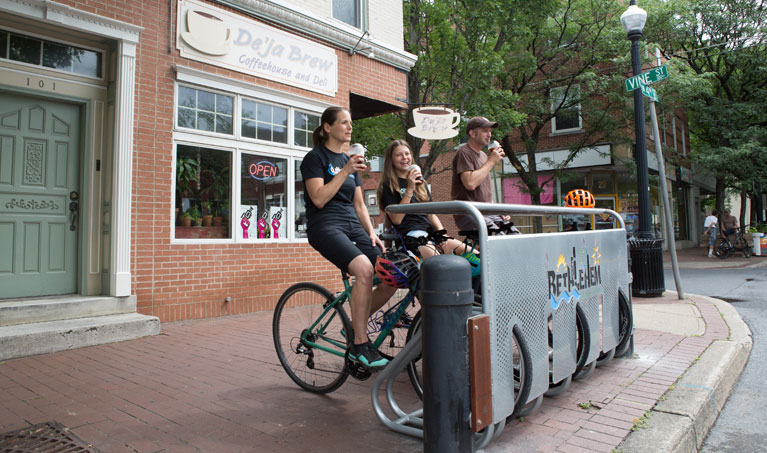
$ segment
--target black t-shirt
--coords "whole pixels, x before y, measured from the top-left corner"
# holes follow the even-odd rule
[[[362,185],[360,176],[355,172],[346,179],[340,189],[325,205],[322,209],[317,208],[313,203],[306,188],[304,192],[304,197],[308,229],[320,224],[328,224],[336,221],[359,221],[354,208],[353,203],[356,187]],[[348,155],[342,153],[338,154],[321,145],[307,153],[300,166],[304,183],[308,180],[314,178],[322,178],[324,184],[329,183],[340,170],[345,166],[349,159]]]
[[[431,225],[426,215],[420,214],[406,214],[399,225],[394,225],[395,229],[400,235],[405,236],[408,232],[416,230],[422,230],[426,231]],[[398,178],[398,182],[400,189],[398,193],[393,193],[387,183],[384,183],[382,194],[382,198],[380,202],[382,209],[386,209],[387,206],[393,204],[399,204],[407,188],[408,180],[403,178]],[[414,194],[409,202],[413,203],[418,203],[418,201]],[[428,200],[432,200],[427,188]]]

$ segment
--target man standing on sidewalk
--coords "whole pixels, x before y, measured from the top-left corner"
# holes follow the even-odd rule
[[[709,216],[707,216],[704,222],[704,233],[709,235],[709,248],[708,257],[714,257],[713,250],[714,252],[714,244],[716,239],[716,235],[718,218],[718,212],[715,208]]]
[[[492,203],[492,191],[490,179],[490,173],[492,169],[505,155],[503,149],[499,146],[489,150],[489,156],[482,151],[491,142],[492,129],[497,128],[499,123],[491,121],[484,117],[473,117],[467,122],[466,131],[469,141],[459,147],[452,162],[451,196],[455,200],[482,202]],[[456,224],[460,230],[476,230],[475,222],[472,217],[465,215],[455,215]],[[485,220],[489,229],[498,227],[502,221],[508,220],[508,216],[485,216]]]

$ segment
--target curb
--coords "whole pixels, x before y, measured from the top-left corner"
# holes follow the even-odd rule
[[[672,389],[668,390],[657,404],[651,409],[647,427],[633,432],[621,443],[618,450],[625,452],[697,452],[721,411],[747,363],[752,347],[751,331],[733,307],[722,300],[695,295],[695,297],[711,302],[717,309],[728,326],[730,334],[727,340],[714,340],[694,365],[689,368]]]

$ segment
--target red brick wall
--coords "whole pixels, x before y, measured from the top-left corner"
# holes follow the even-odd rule
[[[358,54],[350,57],[345,50],[337,49],[339,82],[337,96],[333,98],[271,81],[181,58],[175,47],[169,51],[169,19],[168,2],[129,0],[122,2],[109,2],[60,0],[74,8],[143,27],[137,48],[135,98],[132,218],[132,256],[133,292],[138,298],[138,312],[157,316],[163,321],[184,320],[272,309],[281,293],[291,284],[301,281],[314,281],[334,291],[340,288],[340,272],[326,261],[307,244],[171,244],[174,215],[172,169],[172,139],[174,100],[174,64],[193,68],[264,87],[319,100],[330,105],[348,106],[350,91],[392,103],[406,96],[406,74],[391,67]],[[171,1],[173,24],[175,30],[177,1]]]

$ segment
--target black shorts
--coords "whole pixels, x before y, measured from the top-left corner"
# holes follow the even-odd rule
[[[309,244],[344,273],[348,273],[348,266],[352,260],[361,255],[366,255],[374,267],[377,257],[382,253],[380,248],[371,245],[370,237],[358,222],[338,222],[333,224],[317,225],[307,231]]]

